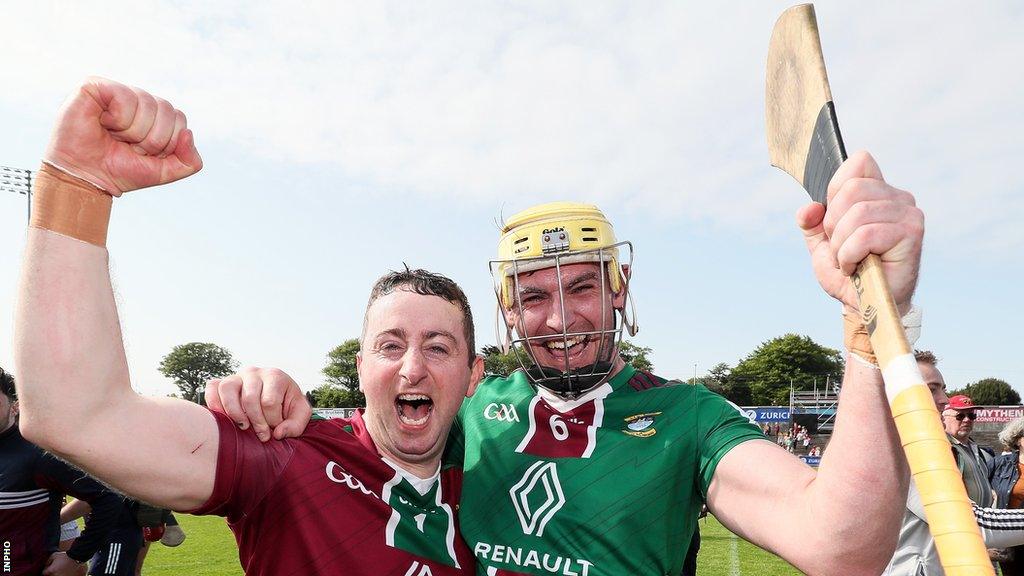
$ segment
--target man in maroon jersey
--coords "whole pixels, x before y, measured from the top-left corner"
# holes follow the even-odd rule
[[[188,401],[146,398],[132,392],[107,266],[106,231],[112,199],[124,192],[188,177],[203,167],[184,114],[144,91],[95,77],[86,81],[63,106],[35,183],[35,203],[28,237],[17,316],[16,358],[22,377],[22,428],[26,436],[139,500],[168,508],[225,516],[238,540],[241,562],[247,574],[440,576],[473,572],[473,557],[457,534],[454,515],[461,479],[456,470],[440,470],[440,458],[449,429],[463,398],[471,394],[483,371],[483,360],[474,354],[472,317],[464,293],[449,279],[419,270],[387,274],[374,286],[367,309],[357,367],[368,408],[348,421],[317,421],[296,439],[265,444],[227,418]]]

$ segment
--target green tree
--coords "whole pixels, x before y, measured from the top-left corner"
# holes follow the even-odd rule
[[[172,379],[181,392],[182,398],[201,404],[206,404],[202,394],[208,380],[227,376],[234,372],[238,365],[228,350],[212,343],[193,342],[176,346],[160,361],[159,370],[165,377]]]
[[[730,379],[733,383],[740,381],[749,386],[751,403],[757,405],[788,405],[791,381],[796,390],[811,389],[815,380],[822,385],[828,380],[839,381],[844,367],[843,358],[839,351],[819,345],[808,337],[794,334],[786,334],[763,343],[739,363],[730,373]]]
[[[732,370],[728,364],[723,362],[715,365],[708,372],[703,381],[704,385],[710,390],[741,406],[753,405],[749,383],[746,379],[735,379],[731,377]]]
[[[365,397],[359,389],[351,390],[333,384],[325,383],[310,392],[307,396],[313,406],[319,408],[352,408],[365,406]]]
[[[620,343],[619,350],[620,355],[624,361],[631,364],[638,370],[652,372],[654,367],[648,356],[653,352],[650,347],[642,347],[625,340]]]
[[[327,363],[322,372],[326,377],[326,382],[311,392],[311,401],[315,407],[358,407],[365,406],[365,397],[359,389],[359,381],[356,366],[356,356],[361,348],[358,339],[352,338],[345,341],[327,353]]]
[[[1019,405],[1021,401],[1020,395],[1006,381],[996,378],[986,378],[969,384],[962,389],[949,392],[949,396],[964,394],[970,397],[975,404],[980,405]]]
[[[507,353],[503,354],[498,346],[494,345],[486,345],[481,349],[481,353],[484,357],[485,373],[495,375],[506,377],[516,370],[518,370],[521,366],[514,352],[510,351]]]
[[[356,361],[356,357],[361,348],[358,338],[353,338],[347,340],[327,353],[328,362],[321,372],[327,377],[327,383],[347,389],[358,389],[358,375]]]

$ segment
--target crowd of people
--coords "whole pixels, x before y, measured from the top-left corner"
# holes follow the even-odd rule
[[[795,453],[799,451],[810,456],[821,455],[819,454],[811,454],[812,451],[818,452],[817,447],[811,445],[812,440],[811,435],[806,427],[794,422],[781,427],[779,423],[771,425],[765,424],[765,434],[770,437],[774,436],[778,445],[784,448],[791,453]]]
[[[871,155],[859,152],[842,164],[830,183],[828,206],[811,202],[797,216],[817,282],[843,306],[847,361],[832,440],[817,471],[771,441],[741,410],[705,388],[636,369],[618,355],[622,337],[637,330],[631,313],[632,244],[617,239],[610,220],[595,206],[564,202],[541,204],[515,215],[504,224],[491,272],[507,346],[517,350],[523,368],[507,377],[486,376],[476,348],[471,309],[462,288],[441,274],[407,269],[383,275],[370,290],[356,366],[367,406],[349,419],[310,421],[311,410],[296,382],[280,370],[252,368],[206,386],[208,409],[186,401],[140,397],[132,389],[107,265],[106,232],[115,196],[189,177],[203,168],[184,114],[164,99],[110,80],[92,78],[75,91],[61,110],[35,184],[35,204],[25,252],[14,338],[21,435],[137,500],[161,508],[226,517],[238,543],[240,563],[247,574],[546,575],[694,574],[699,541],[695,522],[705,505],[728,529],[810,574],[877,575],[893,562],[912,484],[849,275],[868,254],[880,254],[898,311],[909,315],[919,269],[924,219],[911,194],[889,186]],[[55,536],[40,540],[41,562],[79,564],[99,549],[100,536],[81,536],[62,557]],[[810,448],[805,429],[792,428],[787,447]],[[750,474],[753,461],[773,474]],[[93,523],[102,504],[91,500]]]

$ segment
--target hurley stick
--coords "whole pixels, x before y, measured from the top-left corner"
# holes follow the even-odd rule
[[[992,575],[993,571],[962,480],[931,395],[921,376],[907,340],[878,255],[869,255],[858,267],[852,278],[859,297],[859,307],[885,382],[885,389],[914,480],[918,489],[941,562],[947,575]],[[792,175],[817,202],[826,203],[828,182],[846,157],[838,126],[824,64],[813,5],[807,4],[788,9],[778,19],[772,33],[767,64],[766,105],[768,144],[772,164]]]

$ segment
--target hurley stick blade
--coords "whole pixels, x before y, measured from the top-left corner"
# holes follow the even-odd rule
[[[881,369],[890,406],[944,571],[948,575],[989,575],[993,573],[964,485],[929,390],[924,384],[902,326],[897,308],[885,278],[880,256],[870,254],[858,267],[852,278],[859,297],[859,309]],[[772,164],[792,175],[817,202],[826,203],[828,183],[846,156],[840,135],[823,60],[814,9],[810,4],[787,9],[777,21],[771,37],[767,67],[766,111],[769,148]]]
[[[768,146],[772,165],[780,168],[794,177],[808,192],[814,201],[826,203],[828,182],[846,156],[840,134],[821,50],[814,8],[810,3],[787,9],[777,21],[770,40],[766,79],[766,111]]]

